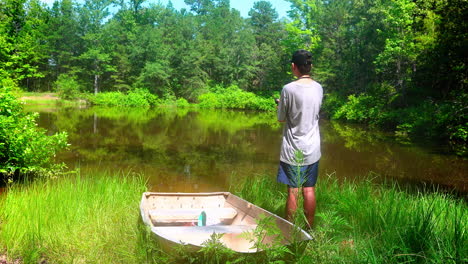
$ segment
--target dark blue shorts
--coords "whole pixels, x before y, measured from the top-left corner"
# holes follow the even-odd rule
[[[318,176],[318,166],[319,162],[309,165],[299,166],[291,165],[280,161],[277,178],[278,182],[286,184],[290,187],[294,188],[303,187],[314,187],[316,183]]]

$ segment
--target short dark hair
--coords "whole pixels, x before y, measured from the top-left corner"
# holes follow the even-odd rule
[[[312,55],[309,51],[301,49],[296,51],[295,51],[292,56],[291,62],[295,64],[301,74],[309,74],[311,70],[312,60]]]

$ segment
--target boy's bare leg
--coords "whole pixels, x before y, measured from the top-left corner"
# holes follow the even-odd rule
[[[310,228],[312,228],[314,223],[314,219],[316,206],[315,187],[305,187],[303,188],[304,206],[304,211]]]
[[[296,210],[297,210],[298,194],[298,188],[294,188],[288,187],[288,195],[286,205],[286,219],[289,221],[293,221],[293,216]]]

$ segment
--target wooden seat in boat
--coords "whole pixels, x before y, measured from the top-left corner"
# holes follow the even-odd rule
[[[211,234],[213,233],[224,234],[228,233],[237,234],[254,230],[256,227],[256,225],[214,225],[210,226],[164,226],[154,227],[153,230],[159,233],[163,233],[167,235],[184,234],[184,235],[191,234]]]
[[[167,209],[149,210],[148,214],[153,222],[154,224],[161,223],[172,223],[194,221],[198,220],[198,218],[203,211],[206,213],[207,219],[217,219],[221,221],[226,220],[230,220],[234,218],[237,214],[236,210],[232,208],[209,208],[205,209],[199,208],[189,209]]]

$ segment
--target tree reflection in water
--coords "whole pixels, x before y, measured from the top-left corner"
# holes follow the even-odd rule
[[[64,161],[71,167],[80,166],[83,174],[88,170],[98,170],[116,171],[130,169],[136,173],[143,173],[148,178],[153,191],[213,191],[226,190],[240,177],[251,177],[266,173],[275,178],[278,162],[282,124],[277,123],[275,113],[223,110],[202,110],[194,108],[100,108],[95,107],[84,109],[64,108],[46,109],[28,109],[40,112],[39,125],[54,133],[58,131],[68,131],[71,150],[61,154],[60,159]],[[463,192],[467,192],[466,179],[467,164],[463,158],[438,153],[434,147],[422,146],[398,142],[393,135],[361,126],[321,120],[322,145],[321,176],[332,173],[338,178],[364,179],[371,172],[376,175],[376,181],[382,181],[389,178],[414,184],[425,183],[439,184]]]

